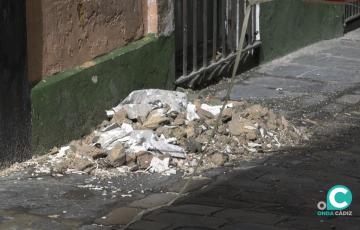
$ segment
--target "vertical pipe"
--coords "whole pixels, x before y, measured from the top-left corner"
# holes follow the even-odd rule
[[[203,67],[206,67],[208,62],[207,52],[208,46],[208,13],[207,15],[208,7],[208,0],[203,0],[203,36]]]
[[[218,36],[217,32],[218,24],[217,15],[218,9],[218,0],[214,0],[213,3],[214,3],[213,6],[213,43],[212,58],[214,63],[216,61],[217,51],[217,42]]]
[[[238,3],[237,5],[238,0],[233,0],[232,5],[232,30],[233,36],[232,34],[233,40],[233,42],[232,47],[234,52],[236,52],[237,48],[237,30],[237,23],[238,19],[237,8]]]
[[[260,25],[260,5],[258,4],[256,5],[255,16],[255,21],[256,35],[255,39],[256,41],[260,41],[261,40]]]
[[[236,0],[236,49],[239,49],[240,27],[240,0]]]
[[[255,43],[256,37],[256,5],[253,5],[252,8],[252,22],[251,26],[252,24],[251,37],[251,43],[252,45],[254,41]]]
[[[193,32],[192,30],[193,36],[193,40],[192,44],[193,48],[193,71],[196,71],[197,69],[197,42],[198,44],[197,36],[198,22],[197,24],[198,7],[198,0],[193,0]]]
[[[188,39],[188,33],[187,16],[187,1],[189,0],[183,0],[183,36],[183,76],[186,76],[187,74],[187,57]]]
[[[225,24],[226,6],[226,0],[221,0],[221,13],[220,17],[221,31],[222,54],[223,57],[226,57],[226,31]]]

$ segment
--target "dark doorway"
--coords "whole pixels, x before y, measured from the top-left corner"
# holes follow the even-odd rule
[[[30,98],[27,76],[26,39],[26,0],[1,0],[0,3],[0,91],[0,168],[17,161],[21,161],[30,157],[30,141],[31,121]]]
[[[360,28],[360,0],[359,0],[352,2],[345,5],[344,23],[345,27],[345,33],[349,32],[358,28]]]

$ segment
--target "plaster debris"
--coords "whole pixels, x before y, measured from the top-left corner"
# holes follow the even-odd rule
[[[121,127],[112,128],[108,130],[109,129],[106,129],[100,132],[98,136],[96,136],[96,140],[95,145],[104,149],[109,150],[110,150],[118,144],[119,140],[129,135],[133,130],[132,126],[128,124],[124,123]]]
[[[56,177],[71,173],[81,173],[106,178],[129,174],[135,171],[150,173],[159,173],[167,175],[175,174],[180,171],[186,174],[192,172],[200,159],[200,155],[204,150],[206,154],[200,169],[221,166],[232,160],[248,160],[263,157],[265,153],[287,146],[296,145],[309,138],[305,128],[297,127],[280,115],[260,105],[255,105],[242,101],[230,101],[225,108],[216,135],[209,140],[215,126],[216,119],[222,108],[221,102],[216,103],[207,99],[197,99],[189,102],[185,93],[154,89],[134,91],[116,107],[111,110],[107,111],[108,119],[101,124],[93,133],[81,140],[74,141],[58,149],[54,148],[48,155],[35,158],[29,161],[16,165],[16,169],[33,166],[35,175],[49,174]]]
[[[201,109],[202,109],[209,112],[214,116],[215,116],[219,115],[222,107],[222,105],[213,106],[206,104],[201,104]],[[225,109],[232,108],[234,104],[230,103],[225,106]]]
[[[187,113],[186,117],[187,121],[192,121],[200,119],[200,118],[196,111],[196,106],[194,104],[190,103],[189,103],[186,108]]]
[[[125,105],[132,104],[146,104],[156,106],[166,105],[170,106],[170,112],[179,112],[183,111],[186,106],[188,102],[187,95],[184,93],[174,91],[170,91],[157,89],[149,89],[147,90],[140,90],[134,91],[126,98],[116,107],[112,109],[114,111],[108,111],[109,115],[117,112],[121,110]]]
[[[166,158],[162,160],[156,157],[154,157],[151,162],[150,165],[149,171],[153,173],[162,173],[169,170],[170,169],[169,166],[170,158]]]

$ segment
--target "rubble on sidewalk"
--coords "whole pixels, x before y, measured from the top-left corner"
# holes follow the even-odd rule
[[[244,101],[231,101],[225,106],[216,135],[208,141],[222,107],[219,101],[217,105],[206,99],[189,102],[186,93],[154,89],[135,91],[117,106],[106,112],[108,119],[101,127],[82,140],[74,141],[67,146],[53,151],[46,156],[35,158],[23,164],[33,166],[37,174],[46,173],[58,176],[68,173],[86,173],[98,176],[104,175],[113,176],[134,171],[140,171],[154,173],[175,174],[179,170],[189,174],[198,163],[202,150],[206,153],[202,168],[221,166],[231,160],[256,158],[257,154],[275,150],[281,147],[295,145],[307,138],[305,131],[294,126],[283,117],[262,106],[250,104]]]

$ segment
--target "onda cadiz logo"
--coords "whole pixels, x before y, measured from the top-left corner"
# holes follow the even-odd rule
[[[352,216],[352,211],[348,210],[347,210],[350,206],[352,202],[352,194],[351,190],[347,187],[342,185],[336,185],[329,190],[327,194],[327,200],[326,202],[322,201],[318,202],[317,207],[319,211],[317,211],[317,215],[320,216]]]

